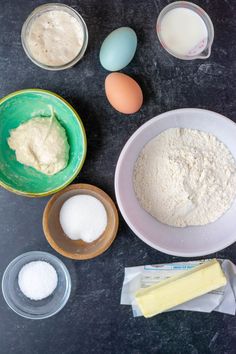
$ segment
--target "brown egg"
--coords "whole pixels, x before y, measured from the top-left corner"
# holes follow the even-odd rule
[[[112,73],[107,76],[105,82],[105,90],[107,98],[113,108],[122,113],[127,114],[132,114],[136,112],[141,108],[143,101],[143,96],[142,91],[140,87],[136,81],[127,75],[121,73]]]

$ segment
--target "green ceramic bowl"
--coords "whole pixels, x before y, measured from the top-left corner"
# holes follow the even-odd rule
[[[52,194],[62,189],[72,182],[81,169],[85,159],[87,146],[85,131],[81,120],[79,116],[69,103],[56,94],[49,91],[38,89],[28,89],[19,91],[12,93],[0,100],[0,185],[10,191],[27,196],[44,196]],[[65,169],[52,176],[48,176],[32,168],[17,162],[15,152],[9,148],[7,141],[11,130],[17,127],[22,123],[36,116],[50,116],[49,105],[51,105],[54,109],[58,120],[65,129],[70,147],[70,153],[68,165]]]

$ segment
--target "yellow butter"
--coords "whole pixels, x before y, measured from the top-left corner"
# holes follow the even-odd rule
[[[212,259],[190,270],[182,272],[179,275],[171,277],[168,279],[144,289],[140,289],[136,292],[135,297],[137,303],[144,317],[151,317],[199,296],[200,296],[225,285],[226,285],[227,281],[219,263],[216,259]]]

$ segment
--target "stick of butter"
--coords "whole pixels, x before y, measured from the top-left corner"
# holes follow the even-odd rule
[[[219,263],[216,259],[212,259],[190,270],[182,272],[179,275],[171,277],[159,283],[146,288],[140,289],[135,293],[135,299],[144,317],[148,318],[165,311],[171,308],[205,294],[222,286],[226,285],[227,281]]]

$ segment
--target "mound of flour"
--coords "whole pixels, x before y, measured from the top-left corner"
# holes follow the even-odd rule
[[[216,220],[229,209],[236,195],[236,163],[228,148],[213,135],[197,130],[173,128],[163,132],[148,143],[141,152],[136,162],[133,177],[133,181],[134,189],[141,206],[149,213],[161,222],[172,226],[183,227],[190,225],[204,225]]]

